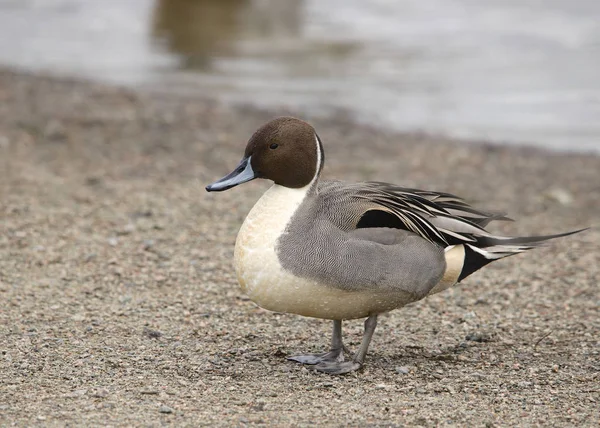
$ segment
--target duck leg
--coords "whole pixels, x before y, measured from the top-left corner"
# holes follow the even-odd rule
[[[345,347],[342,341],[342,320],[333,320],[333,330],[331,344],[331,348],[329,352],[318,354],[314,354],[290,356],[287,359],[304,364],[313,365],[323,363],[338,363],[344,361],[344,353]]]
[[[377,314],[368,317],[365,321],[365,330],[360,348],[356,353],[351,361],[343,362],[345,361],[323,361],[314,366],[315,370],[326,373],[335,375],[349,373],[360,369],[363,365],[372,337],[377,324]]]

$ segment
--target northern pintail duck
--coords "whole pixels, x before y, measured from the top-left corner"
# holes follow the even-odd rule
[[[380,182],[351,183],[319,180],[324,162],[323,143],[311,125],[295,118],[283,117],[269,122],[257,130],[247,144],[242,161],[230,174],[206,187],[206,191],[222,191],[257,178],[271,179],[274,183],[253,207],[241,227],[235,244],[234,261],[237,277],[242,289],[258,305],[269,310],[333,320],[333,333],[330,351],[322,354],[291,356],[291,360],[312,366],[319,371],[335,374],[349,373],[362,367],[379,315],[452,287],[490,262],[537,247],[546,240],[575,233],[530,237],[496,237],[483,229],[492,220],[508,220],[504,215],[474,208],[458,197],[447,193],[411,189]],[[350,361],[344,361],[344,346],[342,340],[342,320],[366,318],[364,335],[359,349]]]

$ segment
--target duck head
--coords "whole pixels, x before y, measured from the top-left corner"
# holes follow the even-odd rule
[[[313,127],[307,123],[298,119],[290,117],[280,117],[265,124],[254,133],[247,144],[243,158],[239,164],[231,173],[206,187],[206,191],[223,191],[257,178],[270,179],[276,184],[290,188],[301,188],[307,186],[315,181],[321,171],[324,159],[322,144]]]

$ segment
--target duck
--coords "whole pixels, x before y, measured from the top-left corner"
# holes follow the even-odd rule
[[[291,355],[287,359],[309,366],[320,372],[336,375],[354,372],[362,368],[380,315],[420,300],[454,286],[491,262],[538,247],[546,241],[579,232],[585,229],[552,235],[519,237],[496,236],[485,229],[490,222],[511,220],[503,213],[475,208],[458,196],[448,193],[407,188],[383,182],[349,182],[320,179],[325,157],[322,140],[310,123],[292,117],[278,117],[261,126],[248,141],[241,162],[232,172],[205,187],[208,192],[221,192],[258,178],[273,181],[272,185],[257,202],[244,220],[236,239],[234,251],[234,266],[241,289],[251,300],[263,309],[334,321],[329,351],[316,354]],[[356,353],[346,361],[347,350],[342,339],[342,321],[365,318],[363,339]]]

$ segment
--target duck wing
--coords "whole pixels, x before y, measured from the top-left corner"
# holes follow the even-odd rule
[[[485,230],[485,226],[495,220],[511,220],[502,213],[475,208],[459,197],[453,194],[400,187],[392,184],[379,182],[349,183],[337,181],[320,182],[319,192],[324,201],[323,207],[329,207],[330,213],[329,218],[342,229],[349,231],[364,228],[388,228],[403,229],[413,233],[426,240],[447,250],[458,245],[464,246],[465,254],[459,281],[492,261],[519,253],[539,246],[547,240],[576,233],[585,229],[553,235],[521,237],[510,237],[496,236]],[[335,207],[344,206],[345,216],[338,215]]]
[[[350,206],[351,215],[346,218],[349,224],[339,225],[343,228],[356,229],[378,227],[387,227],[408,230],[433,243],[444,247],[460,243],[474,242],[477,235],[487,236],[491,235],[483,228],[490,222],[496,220],[511,220],[502,213],[482,210],[475,208],[459,197],[448,193],[406,188],[380,182],[348,183],[337,181],[327,181],[320,183],[319,191],[323,198],[329,199],[325,204],[330,207],[341,206]]]

